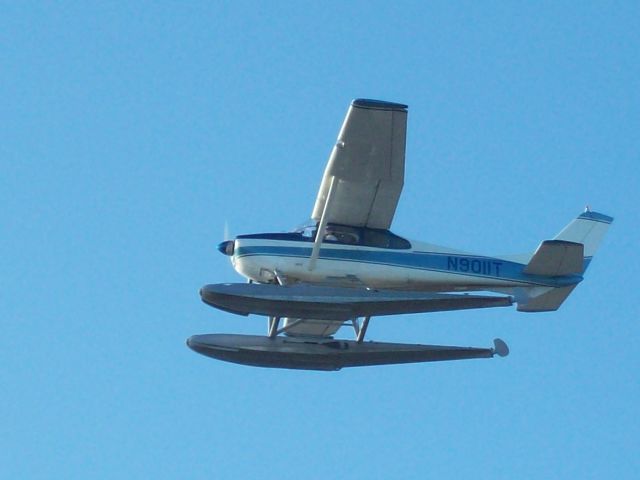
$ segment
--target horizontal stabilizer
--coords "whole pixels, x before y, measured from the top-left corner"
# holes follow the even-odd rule
[[[561,240],[547,240],[542,242],[525,268],[523,273],[535,275],[552,276],[552,277],[579,274],[583,273],[584,267],[584,244]]]
[[[547,292],[537,296],[529,298],[524,301],[518,300],[518,305],[517,310],[523,312],[544,312],[557,310],[570,294],[577,285],[570,285],[565,287],[553,288]]]

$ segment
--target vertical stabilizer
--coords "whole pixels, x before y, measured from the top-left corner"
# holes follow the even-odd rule
[[[576,275],[577,279],[576,283],[563,286],[545,288],[541,287],[518,289],[515,296],[518,304],[518,311],[527,312],[540,312],[557,310],[571,293],[589,264],[614,218],[603,214],[587,210],[568,224],[553,240],[547,240],[542,242],[525,267],[523,272],[527,274],[540,275],[551,277],[558,277]]]
[[[603,238],[613,220],[612,217],[599,213],[587,210],[579,216],[563,229],[554,239],[584,244],[584,254],[585,260],[589,260],[593,257]]]

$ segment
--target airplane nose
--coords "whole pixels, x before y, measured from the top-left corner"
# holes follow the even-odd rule
[[[218,244],[217,249],[219,251],[224,254],[228,256],[232,256],[234,252],[234,243],[236,243],[232,240],[228,240],[230,241],[225,241]]]

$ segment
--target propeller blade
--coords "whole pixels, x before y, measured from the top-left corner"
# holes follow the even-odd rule
[[[228,222],[225,218],[224,227],[224,234],[223,232],[224,237],[224,241],[232,240],[230,235]]]

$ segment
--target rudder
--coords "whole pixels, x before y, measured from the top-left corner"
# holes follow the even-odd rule
[[[584,249],[585,269],[601,243],[610,225],[613,221],[612,217],[596,212],[586,210],[563,229],[553,240],[559,240],[584,244]]]

